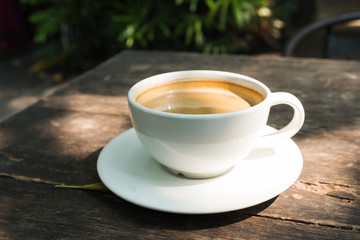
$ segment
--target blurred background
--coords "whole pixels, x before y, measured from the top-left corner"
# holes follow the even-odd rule
[[[360,0],[192,0],[24,0],[0,0],[0,114],[6,115],[38,100],[39,96],[46,94],[48,89],[67,81],[107,59],[115,54],[127,49],[180,51],[195,52],[207,54],[240,54],[282,56],[287,43],[299,30],[316,21],[348,12],[360,11]],[[306,57],[321,57],[321,42],[325,33],[319,32],[307,38],[295,52],[295,56]]]

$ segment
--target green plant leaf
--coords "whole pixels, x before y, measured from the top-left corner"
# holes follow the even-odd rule
[[[232,3],[232,9],[235,22],[237,26],[237,27],[241,28],[244,25],[242,17],[241,18],[242,13],[242,9],[240,7],[239,1],[237,0],[233,0]]]
[[[164,23],[159,21],[158,24],[158,26],[164,35],[168,37],[171,35],[171,31],[169,27]]]
[[[65,185],[63,184],[55,185],[55,187],[60,188],[67,188],[80,189],[91,190],[104,191],[108,191],[108,188],[101,182],[97,183],[96,183],[84,185]]]
[[[189,9],[191,12],[195,12],[197,9],[198,0],[190,0],[190,4]]]
[[[192,40],[194,29],[193,25],[191,24],[187,26],[185,38],[185,45],[190,46]]]
[[[203,43],[204,35],[203,37],[202,25],[202,21],[199,19],[197,19],[194,24],[195,36],[195,42],[198,47],[200,47]]]
[[[209,27],[212,25],[215,19],[215,16],[219,9],[221,2],[222,1],[216,1],[216,2],[213,0],[206,0],[207,8],[208,6],[209,10],[206,17],[206,26]]]
[[[230,3],[231,0],[224,0],[220,11],[219,22],[219,30],[223,32],[224,30],[225,32],[226,26],[228,15],[228,11]]]

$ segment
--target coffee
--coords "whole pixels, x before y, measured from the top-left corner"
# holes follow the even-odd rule
[[[136,98],[136,102],[148,108],[166,112],[186,114],[210,114],[230,112],[236,111],[248,108],[257,104],[264,100],[264,96],[260,93],[252,89],[229,82],[226,82],[214,79],[186,79],[167,84],[161,85],[150,89],[142,93]]]

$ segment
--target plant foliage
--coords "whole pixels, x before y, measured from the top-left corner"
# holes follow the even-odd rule
[[[256,53],[279,48],[282,27],[296,6],[296,0],[146,0],[26,0],[21,0],[22,5],[32,10],[28,20],[34,27],[34,42],[43,43],[60,39],[62,44],[62,51],[59,55],[63,61],[67,59],[75,59],[75,63],[67,63],[76,66],[81,59],[97,59],[108,56],[123,49],[179,50],[211,53]]]

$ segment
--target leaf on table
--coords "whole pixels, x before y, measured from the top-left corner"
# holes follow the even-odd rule
[[[99,182],[100,183],[96,183],[84,185],[65,185],[63,184],[55,185],[55,187],[62,188],[67,188],[82,189],[91,190],[104,191],[108,191],[108,189],[103,183]]]

